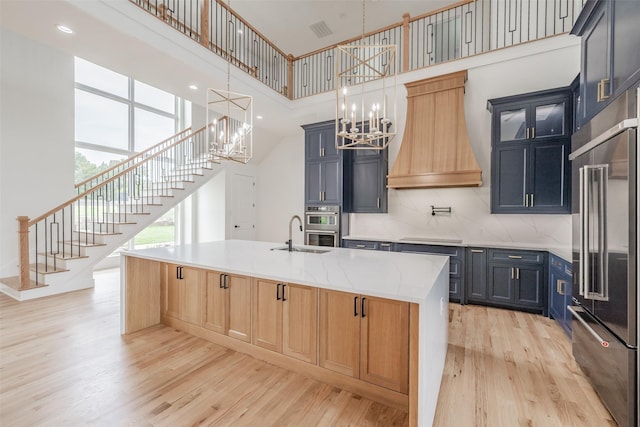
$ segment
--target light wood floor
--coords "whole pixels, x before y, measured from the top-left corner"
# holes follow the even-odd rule
[[[122,426],[126,425],[159,426],[214,425],[288,426],[407,425],[406,414],[333,387],[306,378],[164,326],[158,326],[124,337],[119,334],[119,275],[117,271],[96,274],[96,288],[22,303],[0,295],[0,426]],[[537,315],[473,306],[452,304],[450,310],[450,344],[435,422],[435,426],[614,426],[607,412],[583,377],[570,356],[570,343],[553,321]]]

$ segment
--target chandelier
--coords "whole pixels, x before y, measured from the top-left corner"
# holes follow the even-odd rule
[[[381,150],[386,148],[395,135],[391,130],[392,123],[396,121],[396,74],[397,70],[396,45],[382,44],[365,44],[365,1],[362,0],[362,36],[360,43],[336,46],[336,116],[335,121],[336,145],[337,149],[374,149]]]
[[[216,89],[208,88],[207,93],[207,142],[214,161],[225,160],[231,160],[246,164],[252,158],[252,97],[230,91],[230,71],[231,59],[234,52],[236,33],[231,30],[233,23],[229,20],[230,0],[227,9],[227,41],[226,45],[227,69],[227,89]]]

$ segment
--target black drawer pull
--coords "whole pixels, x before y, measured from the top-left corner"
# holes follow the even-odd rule
[[[219,287],[220,289],[224,289],[223,280],[224,275],[222,274],[220,274],[219,277]]]
[[[282,287],[282,301],[285,302],[286,300],[285,293],[285,289],[287,285],[285,284],[283,284]]]
[[[278,301],[279,300],[281,299],[280,294],[280,289],[281,285],[279,282],[277,285],[276,296]]]
[[[358,297],[356,297],[358,296],[354,297],[354,317],[357,317],[358,315],[357,309],[357,305]]]
[[[361,317],[364,318],[366,317],[365,312],[365,304],[366,298],[363,297],[361,301]]]

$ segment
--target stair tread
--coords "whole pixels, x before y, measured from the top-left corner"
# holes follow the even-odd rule
[[[11,276],[13,277],[0,278],[0,283],[4,284],[17,291],[29,290],[49,286],[44,283],[39,283],[34,280],[30,279],[29,282],[29,286],[25,288],[20,289],[20,280],[19,276]]]
[[[53,269],[54,267],[51,265],[47,265],[43,263],[33,263],[35,264],[30,264],[30,271],[36,272],[36,270],[38,274],[49,274],[65,272],[70,271],[67,269],[63,269],[59,268]],[[48,272],[44,270],[48,268]]]
[[[84,255],[73,255],[65,254],[64,256],[61,254],[55,254],[55,255],[43,253],[38,253],[38,255],[43,256],[55,258],[59,260],[63,260],[65,261],[78,259],[82,259],[89,258],[88,256]]]
[[[65,240],[67,241],[63,241],[64,244],[66,244],[83,247],[105,246],[107,245],[103,243],[96,243],[80,241],[75,240],[71,241]]]
[[[102,236],[113,235],[120,235],[124,233],[118,232],[107,232],[88,230],[76,230],[73,232],[80,233],[85,233],[98,235]]]

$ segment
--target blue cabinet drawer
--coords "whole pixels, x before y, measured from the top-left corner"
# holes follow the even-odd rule
[[[379,242],[372,241],[356,240],[344,240],[344,247],[352,249],[360,249],[377,250],[379,246]]]
[[[544,261],[544,253],[540,252],[523,251],[515,250],[511,250],[493,249],[489,251],[489,261],[504,261],[522,263],[529,263],[542,264]]]

